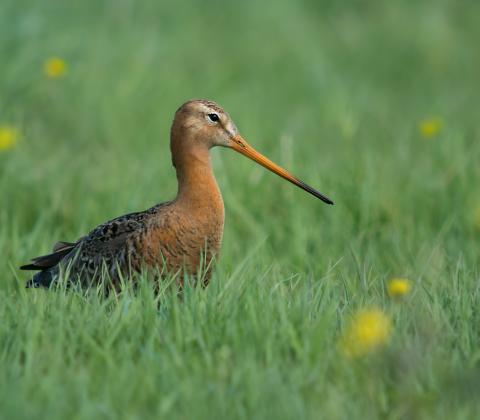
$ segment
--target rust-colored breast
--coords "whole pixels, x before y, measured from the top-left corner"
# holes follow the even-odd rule
[[[149,267],[173,273],[184,271],[192,275],[202,273],[205,283],[209,280],[213,259],[218,259],[223,233],[224,217],[223,202],[221,206],[216,204],[204,209],[185,209],[181,203],[174,202],[152,218],[148,228],[143,234],[137,237],[136,243],[145,264]]]

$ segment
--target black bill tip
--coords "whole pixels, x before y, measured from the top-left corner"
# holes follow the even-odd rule
[[[334,205],[334,203],[331,199],[327,197],[308,185],[303,182],[303,181],[296,179],[300,187],[314,196],[318,198],[327,204],[332,205]]]

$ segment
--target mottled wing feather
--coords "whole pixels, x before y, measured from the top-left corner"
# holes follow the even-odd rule
[[[106,265],[111,276],[115,277],[119,268],[122,272],[127,272],[130,264],[135,262],[140,259],[139,250],[135,250],[135,238],[143,234],[147,228],[148,212],[134,213],[130,214],[114,219],[99,226],[92,231],[79,245],[79,249],[78,253],[75,257],[75,262],[74,271],[82,271],[82,276],[93,277],[101,268],[103,264]]]
[[[24,270],[48,270],[53,277],[59,270],[59,263],[70,266],[70,273],[85,279],[92,279],[102,268],[104,263],[113,277],[119,268],[123,271],[129,269],[129,264],[140,260],[139,250],[135,249],[136,239],[146,231],[148,222],[153,214],[160,208],[170,203],[162,203],[143,212],[132,213],[111,220],[93,229],[90,233],[74,243],[59,241],[53,247],[53,253],[32,259],[32,263],[21,267]]]

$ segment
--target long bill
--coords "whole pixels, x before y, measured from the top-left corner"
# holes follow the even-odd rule
[[[295,185],[304,190],[328,204],[333,205],[333,201],[305,183],[292,175],[287,171],[276,164],[258,152],[245,141],[239,134],[231,138],[232,141],[230,147],[241,154],[249,158],[269,170]]]

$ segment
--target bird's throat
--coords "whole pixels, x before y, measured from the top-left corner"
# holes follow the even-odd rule
[[[208,149],[199,149],[186,152],[177,160],[176,165],[178,184],[178,192],[176,201],[183,206],[188,206],[191,210],[206,211],[221,211],[223,218],[223,200],[217,183],[213,173]]]

